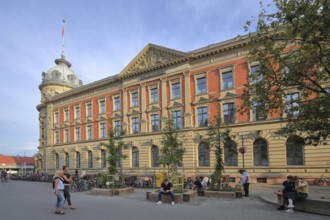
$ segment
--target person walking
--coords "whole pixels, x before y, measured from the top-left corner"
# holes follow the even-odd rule
[[[60,171],[56,171],[53,182],[54,193],[57,199],[56,202],[56,209],[54,213],[57,214],[65,214],[64,210],[63,212],[64,193],[64,189],[63,176],[64,176],[63,172],[59,170]]]
[[[245,170],[240,169],[239,172],[241,175],[241,185],[243,185],[244,190],[245,194],[244,192],[244,197],[248,197],[249,195],[249,186],[251,182],[251,180],[247,171]]]
[[[172,200],[171,204],[174,205],[174,203],[175,205],[174,200],[173,185],[166,179],[164,179],[164,181],[161,185],[160,192],[159,190],[158,196],[158,200],[157,205],[163,204],[162,203],[162,194],[169,194],[171,197],[171,202]]]
[[[71,201],[70,189],[70,185],[72,182],[73,181],[69,172],[69,170],[67,166],[63,166],[63,171],[64,177],[63,175],[64,181],[64,200],[63,207],[66,201],[67,201],[69,209],[75,209],[74,205],[73,207]]]

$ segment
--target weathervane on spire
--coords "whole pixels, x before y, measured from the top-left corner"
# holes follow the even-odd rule
[[[65,57],[64,52],[64,32],[65,28],[64,30],[65,25],[64,27],[65,23],[65,21],[63,18],[62,23],[62,52],[61,56],[64,60]]]

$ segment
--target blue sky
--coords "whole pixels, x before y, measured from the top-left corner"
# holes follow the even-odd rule
[[[65,28],[65,51],[66,59],[72,63],[72,69],[85,84],[119,73],[147,44],[151,43],[183,51],[189,51],[245,34],[243,27],[246,21],[260,12],[259,0],[51,0],[0,0],[0,104],[0,154],[10,155],[33,156],[37,151],[39,134],[37,106],[40,102],[40,92],[38,87],[41,82],[41,73],[54,66],[54,60],[61,56],[61,37],[62,19],[66,19]]]

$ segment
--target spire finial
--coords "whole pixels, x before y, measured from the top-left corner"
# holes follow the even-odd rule
[[[65,25],[64,27],[65,23],[65,21],[63,18],[62,23],[62,52],[61,56],[64,60],[65,57],[64,52],[64,35]]]

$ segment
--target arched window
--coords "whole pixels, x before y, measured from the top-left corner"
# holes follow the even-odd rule
[[[152,158],[151,163],[152,167],[159,167],[159,162],[158,164],[159,156],[159,150],[158,146],[154,145],[151,148],[151,153],[152,157],[151,160]]]
[[[59,155],[57,152],[55,155],[55,161],[56,169],[59,169]]]
[[[224,165],[227,166],[236,166],[238,165],[237,150],[237,146],[236,142],[232,141],[230,142],[225,142],[224,147]]]
[[[263,139],[258,139],[254,142],[253,146],[254,164],[254,166],[268,166],[268,146],[267,142]]]
[[[107,164],[106,155],[106,150],[101,150],[101,166],[102,168],[106,168],[106,162]]]
[[[80,168],[81,164],[80,161],[81,161],[80,157],[81,159],[80,154],[80,152],[76,152],[76,168]]]
[[[88,151],[88,168],[93,168],[93,155],[92,151]]]
[[[287,165],[303,165],[304,163],[304,150],[303,145],[304,147],[304,141],[301,137],[297,136],[291,136],[287,139],[286,144],[286,149],[287,161]]]
[[[69,167],[70,165],[69,164],[69,153],[65,153],[65,155],[66,167],[70,168]]]
[[[139,149],[137,147],[133,147],[132,150],[132,167],[139,167]]]
[[[210,166],[210,151],[208,145],[205,143],[200,143],[198,148],[198,152],[199,166]]]

